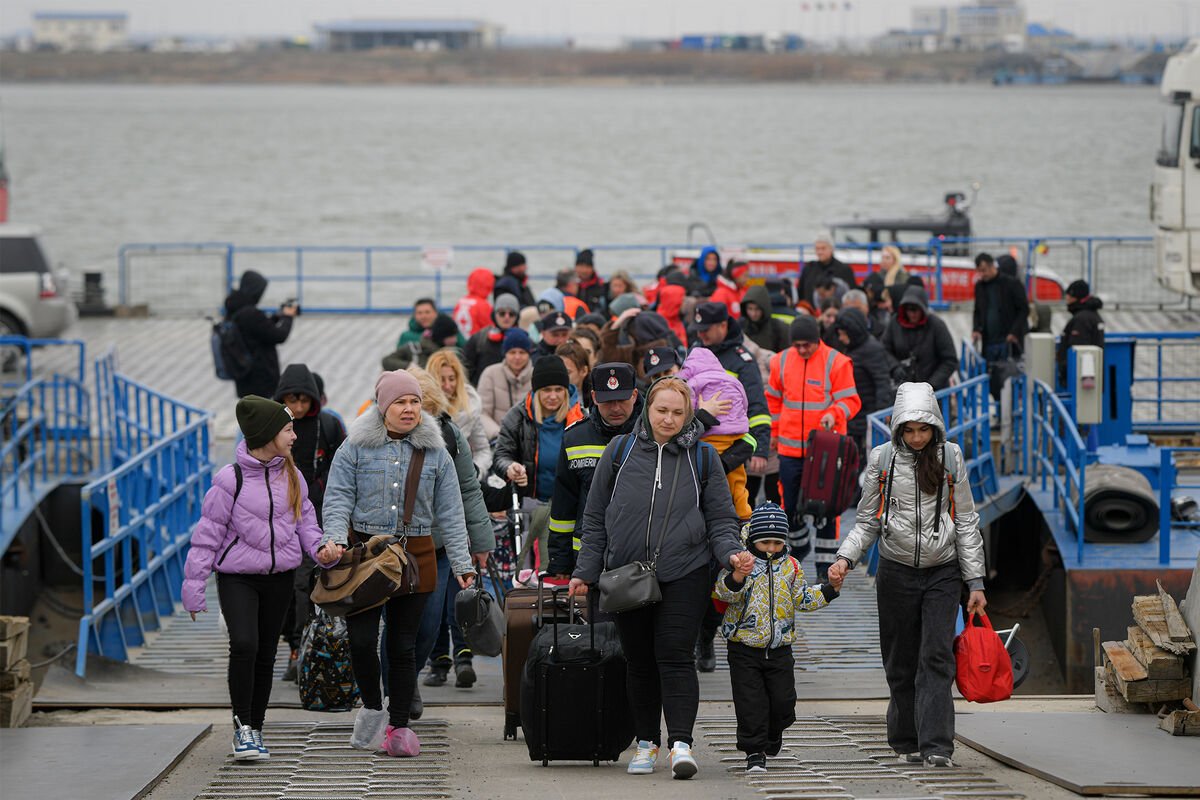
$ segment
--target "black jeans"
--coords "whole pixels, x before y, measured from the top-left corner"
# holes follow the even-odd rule
[[[876,577],[881,651],[890,693],[887,721],[888,743],[899,754],[919,752],[923,755],[952,755],[954,747],[954,710],[951,690],[956,672],[953,640],[962,587],[961,573],[957,561],[929,568],[916,568],[881,558]]]
[[[262,729],[271,692],[277,644],[292,596],[293,570],[266,575],[217,573],[217,585],[220,608],[227,625],[229,636],[228,684],[233,714],[243,724],[257,730]]]
[[[760,488],[762,489],[766,500],[782,506],[779,488],[779,473],[773,473],[763,476],[747,476],[747,490],[751,507],[755,507]]]
[[[429,592],[395,596],[381,606],[347,617],[353,673],[365,707],[375,710],[382,710],[382,693],[379,652],[377,648],[379,625],[385,607],[387,612],[384,639],[388,670],[389,724],[395,727],[407,727],[416,674],[415,652],[418,629]]]
[[[805,459],[801,457],[785,456],[779,456],[783,505],[793,531],[803,530],[804,526],[802,517],[804,498],[799,497]],[[815,547],[815,561],[819,578],[824,575],[830,565],[835,561],[838,548],[836,524],[838,519],[832,516],[824,526],[817,528],[815,539],[810,532],[806,533],[798,540],[799,544],[790,548],[791,555],[800,560],[806,558],[811,549]]]
[[[634,718],[636,739],[661,743],[660,717],[665,716],[668,734],[668,747],[680,740],[690,745],[699,702],[699,687],[693,655],[701,620],[712,590],[709,566],[706,565],[674,581],[661,583],[662,600],[658,604],[616,615],[618,633],[627,662],[627,687]]]
[[[293,583],[293,600],[289,607],[284,623],[283,636],[293,652],[298,651],[306,627],[312,616],[313,606],[310,598],[315,582],[315,562],[308,554],[304,552],[301,565],[295,571]]]
[[[794,674],[794,657],[790,645],[772,649],[751,647],[735,642],[729,642],[727,647],[733,698],[737,720],[737,748],[748,754],[764,752],[778,753],[783,732],[795,722],[795,708],[797,699]]]

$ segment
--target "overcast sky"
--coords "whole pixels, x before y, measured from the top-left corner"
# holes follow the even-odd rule
[[[674,36],[687,32],[745,32],[794,31],[818,39],[871,36],[893,27],[908,27],[913,5],[940,5],[936,0],[859,0],[839,0],[837,12],[828,10],[832,0],[337,0],[62,0],[5,0],[0,15],[0,31],[6,34],[30,28],[33,11],[125,11],[134,34],[311,34],[313,23],[347,18],[470,17],[502,24],[509,35],[572,36],[584,40],[628,35]],[[1026,0],[1029,21],[1052,22],[1085,37],[1130,37],[1200,35],[1200,0]]]

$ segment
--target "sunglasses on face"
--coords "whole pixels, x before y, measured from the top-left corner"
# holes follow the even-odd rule
[[[510,311],[506,310],[498,310],[495,314],[499,317],[512,317],[514,318],[518,316],[515,312]]]

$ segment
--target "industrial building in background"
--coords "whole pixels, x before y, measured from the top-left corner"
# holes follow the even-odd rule
[[[129,45],[128,15],[122,12],[36,12],[33,16],[33,43],[35,48],[59,51],[101,52],[126,49]]]
[[[315,28],[320,48],[335,51],[361,51],[389,48],[416,50],[463,50],[492,48],[496,46],[502,29],[498,26],[484,21],[469,20],[379,19],[369,20],[348,20],[317,24]]]

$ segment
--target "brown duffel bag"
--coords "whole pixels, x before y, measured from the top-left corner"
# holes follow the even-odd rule
[[[345,550],[339,563],[330,568],[321,570],[315,587],[311,594],[312,601],[332,616],[348,616],[380,606],[393,596],[418,592],[421,580],[417,559],[406,550],[407,537],[391,534],[380,534]],[[424,450],[416,450],[410,462],[406,478],[403,523],[405,529],[411,524],[424,456]]]

